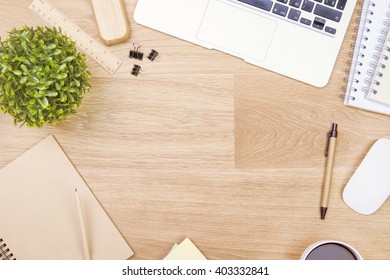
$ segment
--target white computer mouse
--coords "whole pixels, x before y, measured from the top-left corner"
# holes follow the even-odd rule
[[[390,195],[390,139],[379,139],[374,144],[364,159],[355,172],[346,186],[343,193],[343,199],[348,206],[360,214],[368,215],[373,213],[381,207]]]

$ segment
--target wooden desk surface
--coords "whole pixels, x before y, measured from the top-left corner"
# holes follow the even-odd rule
[[[308,245],[322,239],[337,239],[355,246],[366,259],[390,259],[390,201],[372,216],[359,215],[347,207],[341,197],[344,187],[370,147],[377,138],[390,137],[390,117],[345,107],[339,96],[342,91],[353,29],[351,24],[328,87],[319,89],[248,64],[234,57],[215,51],[211,51],[137,25],[131,17],[137,1],[125,0],[132,33],[128,42],[108,47],[125,62],[113,77],[108,74],[94,62],[90,60],[93,90],[84,100],[80,112],[61,125],[39,129],[14,127],[11,117],[5,114],[0,116],[0,169],[49,134],[54,134],[80,173],[135,252],[134,259],[162,259],[173,244],[189,236],[208,259],[297,259]],[[323,155],[327,132],[333,121],[339,124],[339,139],[329,209],[326,221],[319,220],[319,208],[325,160]],[[28,9],[31,0],[12,1],[0,0],[0,35],[4,39],[11,28],[23,25],[44,25],[43,21]],[[52,0],[53,4],[97,40],[98,34],[89,0],[70,0],[66,1]],[[144,70],[138,78],[129,74],[134,62],[127,57],[133,42],[142,42],[145,54],[153,48],[161,53],[155,63],[144,59],[140,64]]]

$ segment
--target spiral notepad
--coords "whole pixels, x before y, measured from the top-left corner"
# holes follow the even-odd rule
[[[382,29],[382,33],[383,37],[379,40],[384,43],[383,44],[380,57],[375,71],[373,80],[369,91],[367,97],[371,100],[390,106],[390,66],[389,62],[390,50],[390,6],[387,15],[388,19],[384,21],[384,28]]]
[[[0,239],[0,260],[15,260],[15,259],[12,252],[10,250],[7,245],[1,237]]]
[[[380,40],[383,36],[384,23],[388,18],[388,13],[390,5],[390,0],[364,0],[361,12],[361,16],[358,21],[359,25],[356,36],[356,42],[354,46],[354,50],[350,64],[348,84],[344,101],[344,105],[375,112],[390,115],[390,107],[367,98],[372,83],[375,77],[375,71],[380,60],[381,51],[384,43]]]

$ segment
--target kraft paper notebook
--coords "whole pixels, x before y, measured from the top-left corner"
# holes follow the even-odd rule
[[[91,259],[127,259],[134,254],[128,245],[61,148],[53,136],[49,136],[2,169],[0,173],[1,212],[0,219],[0,259],[57,259],[84,259],[83,244],[75,198],[75,190],[76,186],[82,203],[86,232],[88,239]]]

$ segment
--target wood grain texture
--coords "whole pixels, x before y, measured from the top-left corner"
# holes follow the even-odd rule
[[[95,17],[101,40],[104,44],[109,45],[124,42],[129,38],[130,34],[130,30],[125,9],[123,0],[90,0],[91,2]]]
[[[174,243],[189,236],[208,259],[298,259],[306,247],[320,239],[337,239],[355,246],[366,259],[390,259],[390,244],[386,242],[390,228],[390,205],[388,201],[374,216],[362,216],[349,209],[341,199],[343,188],[374,141],[382,137],[390,137],[390,118],[371,113],[345,107],[339,96],[342,87],[353,27],[349,29],[329,85],[321,90],[243,62],[239,59],[219,52],[205,49],[138,25],[133,21],[132,16],[136,1],[126,0],[125,4],[131,28],[131,36],[128,42],[108,47],[124,62],[112,77],[94,61],[90,61],[93,91],[87,95],[78,113],[63,124],[36,129],[14,127],[9,115],[0,115],[0,168],[49,134],[54,134],[80,173],[135,252],[134,259],[162,259]],[[340,131],[329,208],[325,222],[318,218],[325,159],[323,155],[327,132],[332,122],[338,122]],[[0,36],[4,39],[11,28],[23,25],[44,25],[43,21],[28,9],[30,0],[12,1],[0,0]],[[50,2],[98,41],[99,36],[89,0],[50,1]],[[153,47],[160,53],[154,63],[146,59],[140,62],[129,59],[128,54],[134,42],[142,43],[142,50],[146,55]],[[141,76],[135,77],[129,74],[134,63],[141,64]]]

